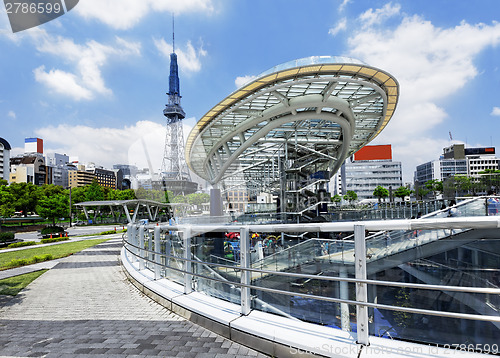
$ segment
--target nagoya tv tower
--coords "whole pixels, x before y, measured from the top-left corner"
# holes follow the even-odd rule
[[[173,23],[173,51],[170,55],[170,69],[169,82],[168,103],[163,111],[163,113],[167,120],[166,136],[164,154],[161,171],[162,186],[164,190],[171,190],[176,195],[194,193],[197,189],[197,183],[191,181],[191,177],[184,158],[184,138],[182,125],[182,121],[185,117],[185,113],[180,104],[180,91],[177,60],[177,56],[175,52],[175,44],[174,21]]]

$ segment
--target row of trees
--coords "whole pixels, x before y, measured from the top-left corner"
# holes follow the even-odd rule
[[[465,175],[456,175],[448,177],[444,181],[434,180],[427,181],[423,186],[419,187],[417,191],[418,197],[423,198],[429,194],[436,198],[438,194],[443,194],[447,198],[453,198],[457,196],[462,196],[492,194],[498,193],[500,186],[500,170],[495,170],[487,169],[479,173],[480,177],[469,177]]]
[[[347,191],[345,195],[342,197],[339,195],[335,195],[331,198],[332,202],[338,203],[343,199],[351,203],[358,199],[358,195],[353,191]],[[379,199],[379,203],[383,199],[389,197],[389,190],[381,186],[377,186],[373,192],[373,196]],[[406,187],[402,186],[394,191],[393,195],[403,200],[405,197],[411,195],[412,191]]]
[[[135,199],[136,197],[133,190],[125,190],[123,191],[100,187],[96,181],[84,187],[73,188],[70,195],[70,190],[61,188],[61,186],[51,185],[36,186],[31,183],[13,183],[9,185],[3,179],[0,183],[0,217],[12,217],[16,212],[26,216],[30,213],[35,213],[42,217],[51,219],[54,225],[56,218],[64,217],[68,217],[69,213],[70,197],[72,204],[87,201],[122,200]]]
[[[459,196],[463,196],[483,194],[492,194],[497,193],[500,188],[500,170],[492,170],[488,169],[480,173],[481,177],[469,177],[465,175],[457,175],[449,177],[443,181],[435,180],[429,180],[420,186],[416,186],[415,194],[418,199],[422,199],[431,195],[433,198],[437,198],[439,194],[445,194],[445,197],[452,198]],[[351,203],[357,200],[357,194],[353,191],[347,191],[343,197],[336,195],[332,198],[332,202],[339,202],[343,199]],[[402,186],[393,191],[394,196],[402,200],[414,192],[406,187]],[[381,186],[377,186],[372,195],[380,200],[389,197],[389,190]]]
[[[89,201],[145,199],[157,201],[165,203],[185,203],[198,207],[204,203],[209,202],[210,198],[209,194],[199,193],[194,194],[174,196],[172,192],[168,191],[138,189],[137,191],[131,190],[118,190],[102,187],[95,181],[91,184],[84,187],[79,187],[70,189],[63,189],[61,186],[51,185],[36,186],[30,183],[13,183],[9,185],[7,181],[0,179],[0,217],[11,217],[16,213],[20,213],[25,216],[29,213],[35,213],[42,217],[51,219],[54,225],[56,218],[65,217],[69,216],[70,194],[72,204]]]

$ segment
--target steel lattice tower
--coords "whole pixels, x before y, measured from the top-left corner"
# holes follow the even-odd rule
[[[164,155],[162,165],[162,174],[166,180],[191,180],[184,157],[184,138],[181,120],[185,118],[185,113],[180,104],[180,97],[178,70],[177,59],[175,52],[170,55],[170,69],[169,82],[168,103],[163,111],[164,116],[167,118],[167,125],[165,145]]]
[[[169,83],[168,102],[163,112],[167,122],[164,153],[161,170],[161,179],[164,189],[173,191],[175,193],[180,193],[185,194],[194,192],[197,188],[197,184],[191,181],[191,177],[185,161],[184,152],[184,139],[182,121],[185,117],[185,113],[181,106],[180,101],[181,98],[178,71],[177,56],[175,52],[175,37],[173,34],[173,51],[170,55],[170,66]]]

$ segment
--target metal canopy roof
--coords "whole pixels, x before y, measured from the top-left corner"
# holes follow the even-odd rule
[[[139,204],[142,205],[146,205],[162,207],[167,207],[172,205],[169,203],[164,203],[156,201],[144,199],[132,199],[128,200],[119,200],[97,201],[91,201],[75,203],[75,206],[89,207],[94,206],[110,206],[135,205]]]
[[[272,68],[228,96],[202,117],[190,133],[186,145],[186,161],[193,171],[213,184],[243,172],[247,181],[260,180],[264,171],[279,171],[277,158],[285,151],[295,150],[305,166],[314,165],[316,170],[329,170],[333,176],[347,157],[375,138],[387,124],[394,112],[398,99],[399,86],[395,78],[384,71],[367,65],[357,60],[345,57],[315,56],[289,62]]]

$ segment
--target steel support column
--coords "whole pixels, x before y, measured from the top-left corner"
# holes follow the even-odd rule
[[[160,227],[156,226],[154,230],[154,257],[153,259],[155,263],[154,268],[154,274],[155,280],[161,279],[161,258],[160,251],[161,253],[160,246]]]
[[[355,279],[367,280],[366,261],[365,225],[354,225],[355,256]],[[367,306],[357,305],[356,308],[357,313],[356,317],[357,323],[357,344],[369,345],[369,334],[368,308]],[[367,285],[364,283],[356,283],[356,301],[361,302],[367,302],[368,295],[367,290]]]
[[[144,230],[145,230],[144,226],[140,226],[139,229],[139,258],[140,256],[139,263],[139,270],[144,270],[145,268],[145,264],[144,253],[145,255],[144,248],[145,241],[144,236]]]
[[[240,230],[240,256],[241,278],[241,285],[250,285],[250,272],[244,269],[250,268],[250,249],[249,228],[245,227]],[[241,289],[241,313],[244,315],[248,315],[251,310],[251,295],[250,288],[242,286]]]
[[[191,227],[187,226],[182,232],[183,236],[184,252],[184,260],[185,258],[184,267],[184,294],[188,294],[192,292],[192,266],[190,261],[192,256],[191,253]]]

